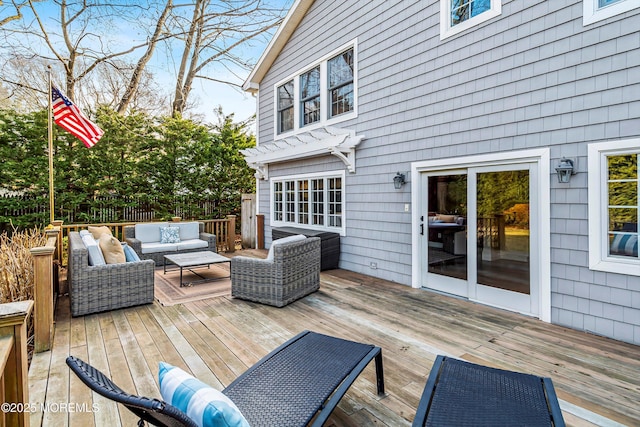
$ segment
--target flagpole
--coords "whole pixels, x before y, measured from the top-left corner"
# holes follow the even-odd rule
[[[50,223],[53,224],[55,207],[54,200],[54,181],[53,158],[53,137],[52,114],[52,85],[51,66],[48,64],[48,110],[47,114],[48,118],[48,150],[49,172],[49,191],[50,213]]]

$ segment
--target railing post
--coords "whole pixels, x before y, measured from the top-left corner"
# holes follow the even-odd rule
[[[227,215],[228,224],[227,235],[227,242],[228,252],[234,252],[235,250],[235,224],[236,216],[234,215]]]
[[[26,320],[33,308],[34,302],[30,300],[3,304],[0,305],[0,339],[6,339],[8,344],[12,344],[9,351],[5,353],[6,361],[2,360],[2,386],[4,390],[3,403],[16,404],[17,411],[1,412],[3,425],[25,427],[30,425],[29,418],[29,412],[24,410],[25,405],[29,404],[27,337]]]
[[[41,352],[49,350],[51,346],[53,331],[53,283],[54,279],[53,268],[54,264],[53,259],[56,248],[56,239],[60,230],[55,228],[50,230],[46,230],[47,236],[47,242],[46,246],[33,248],[30,251],[34,260],[34,298],[35,302],[34,317],[34,352]]]
[[[257,243],[256,245],[257,249],[264,249],[265,247],[265,237],[264,222],[265,218],[264,214],[257,214],[256,217],[257,223],[256,227],[257,231]]]
[[[54,227],[54,230],[57,230],[57,244],[56,246],[57,250],[55,255],[55,259],[62,265],[63,241],[63,232],[62,228],[63,220],[56,220],[51,223]],[[45,231],[49,237],[49,230],[45,230]]]

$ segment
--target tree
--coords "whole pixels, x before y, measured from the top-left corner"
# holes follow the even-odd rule
[[[123,114],[127,109],[131,103],[134,95],[137,91],[139,87],[146,67],[152,56],[158,42],[163,34],[165,23],[173,7],[173,3],[172,0],[167,0],[164,8],[156,24],[155,30],[148,42],[146,51],[143,54],[138,61],[136,66],[131,75],[129,83],[121,98],[117,108],[118,113]]]
[[[178,37],[184,44],[177,74],[172,112],[181,114],[185,111],[195,78],[206,79],[232,85],[239,86],[241,79],[234,81],[221,77],[208,75],[207,67],[215,62],[233,74],[237,69],[248,70],[252,65],[235,52],[252,40],[263,35],[282,22],[283,10],[266,7],[264,0],[227,1],[215,2],[208,0],[195,0],[191,17],[175,15],[173,19],[175,27],[183,28]]]
[[[69,98],[93,110],[103,104],[113,106],[121,115],[133,108],[146,108],[144,90],[154,85],[147,82],[156,76],[148,70],[152,59],[165,73],[176,58],[179,65],[174,74],[175,87],[173,99],[160,93],[155,96],[156,101],[147,111],[157,111],[157,100],[166,98],[164,114],[169,110],[183,114],[193,103],[190,97],[196,78],[238,86],[244,80],[237,73],[246,73],[252,62],[242,58],[248,52],[243,50],[256,40],[266,41],[266,33],[280,23],[286,9],[268,6],[272,0],[195,0],[191,3],[175,5],[173,0],[148,0],[144,2],[109,2],[105,0],[58,0],[40,3],[14,0],[24,13],[14,14],[0,30],[3,41],[0,45],[0,79],[18,101],[19,106],[42,106],[42,100],[46,100],[46,67],[51,64],[55,79]],[[166,47],[167,61],[160,65],[157,57],[159,44]],[[0,18],[8,13],[9,7],[0,10]],[[106,94],[113,97],[105,100]]]
[[[103,217],[104,212],[111,213],[132,205],[133,200],[157,201],[155,207],[156,215],[162,217],[174,215],[176,197],[184,197],[191,202],[190,210],[194,216],[202,218],[218,218],[227,214],[239,212],[242,194],[256,191],[253,173],[238,150],[255,146],[255,137],[248,132],[249,122],[235,123],[232,115],[226,115],[218,108],[219,121],[216,125],[206,126],[178,116],[159,119],[142,113],[119,115],[115,110],[103,107],[97,111],[96,122],[106,133],[92,149],[85,148],[80,141],[65,131],[54,127],[54,165],[56,218],[71,222],[108,222],[125,219],[123,212],[115,216]],[[1,195],[8,191],[26,198],[22,201],[13,201],[11,208],[32,209],[37,213],[37,206],[48,206],[48,165],[46,129],[46,110],[23,114],[0,109],[0,190]],[[46,210],[43,214],[23,217],[19,225],[45,224],[49,217]],[[198,210],[196,202],[213,199],[219,202],[218,211],[205,213]],[[9,220],[1,216],[6,200],[0,197],[0,223]],[[114,197],[104,205],[104,196]]]
[[[26,6],[31,2],[25,1],[20,2],[12,0],[10,6],[5,6],[3,1],[0,0],[0,27],[1,27],[13,21],[21,20],[23,16],[21,9]],[[40,1],[38,0],[31,0],[34,1]]]
[[[46,65],[53,65],[55,81],[63,83],[61,88],[71,100],[81,100],[82,104],[94,107],[101,90],[99,72],[103,75],[110,69],[126,81],[115,96],[126,97],[126,102],[109,100],[109,104],[122,105],[123,111],[129,105],[142,79],[151,77],[150,73],[144,73],[146,62],[160,36],[157,31],[151,38],[139,37],[130,39],[131,43],[123,43],[119,33],[130,35],[133,28],[139,28],[140,33],[146,31],[149,22],[155,22],[153,16],[153,6],[158,6],[157,2],[150,2],[148,7],[144,7],[135,2],[114,3],[80,0],[62,0],[54,2],[45,2],[38,5],[31,1],[23,8],[29,11],[31,20],[24,18],[0,29],[5,40],[1,55],[8,60],[2,68],[1,79],[7,85],[27,98],[39,97],[46,92]],[[131,65],[134,53],[146,47],[146,51],[136,65]],[[172,5],[168,0],[166,7]]]

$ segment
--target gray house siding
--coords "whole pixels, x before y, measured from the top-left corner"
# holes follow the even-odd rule
[[[439,29],[440,5],[439,1],[316,1],[260,84],[257,128],[259,144],[274,140],[274,85],[311,65],[336,48],[357,38],[357,118],[335,125],[365,136],[356,151],[356,172],[345,177],[346,235],[342,237],[340,267],[408,285],[412,283],[412,190],[415,184],[409,181],[400,191],[393,188],[392,179],[397,171],[408,173],[411,162],[546,147],[554,164],[563,156],[576,158],[578,172],[567,186],[551,176],[551,322],[640,345],[640,277],[589,270],[588,246],[587,144],[640,136],[640,9],[635,10],[583,27],[581,0],[530,1],[503,1],[501,15],[441,42]],[[291,162],[270,164],[269,177],[345,169],[343,163],[330,155]],[[270,182],[259,181],[259,212],[265,214],[267,247],[270,243]]]

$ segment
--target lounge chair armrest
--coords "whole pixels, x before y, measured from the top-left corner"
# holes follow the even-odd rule
[[[141,253],[141,242],[140,240],[133,237],[127,237],[126,239],[125,237],[125,241],[139,256]]]
[[[202,240],[206,241],[208,244],[208,248],[214,250],[212,251],[217,252],[217,244],[216,235],[214,234],[209,233],[205,232],[200,232],[198,237]]]

